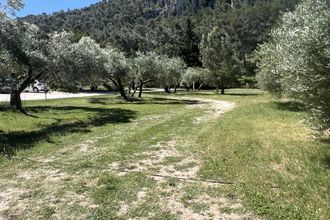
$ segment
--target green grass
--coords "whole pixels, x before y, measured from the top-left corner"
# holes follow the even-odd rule
[[[205,179],[225,179],[239,182],[237,190],[243,195],[246,204],[262,216],[271,219],[326,219],[330,214],[329,191],[330,187],[329,176],[329,159],[330,153],[329,144],[316,140],[312,140],[311,132],[301,121],[306,114],[290,102],[273,102],[265,95],[261,97],[250,97],[238,98],[233,90],[232,96],[221,97],[222,100],[234,100],[240,106],[220,120],[206,128],[201,129],[199,136],[200,143],[197,145],[203,153],[204,162],[201,174]]]
[[[0,107],[0,188],[6,190],[10,189],[18,192],[12,194],[11,207],[22,207],[22,203],[28,206],[18,211],[10,208],[5,212],[0,212],[0,216],[22,218],[51,218],[58,215],[66,219],[75,216],[98,219],[125,219],[131,217],[149,217],[153,219],[178,219],[179,215],[168,211],[160,204],[167,192],[160,192],[155,180],[143,172],[132,172],[123,176],[117,175],[108,169],[110,165],[117,162],[121,165],[120,169],[135,169],[127,161],[148,159],[146,152],[156,152],[160,149],[152,146],[176,139],[178,151],[183,155],[166,157],[159,165],[163,166],[172,164],[179,170],[194,167],[195,163],[177,165],[187,155],[194,155],[202,160],[198,178],[206,180],[219,180],[234,181],[234,185],[223,186],[206,189],[197,184],[180,189],[180,181],[175,178],[168,178],[162,186],[183,191],[182,203],[196,212],[203,212],[209,205],[195,202],[189,203],[189,199],[197,197],[204,193],[215,196],[238,199],[242,200],[244,209],[266,219],[326,219],[330,214],[330,174],[330,155],[329,140],[313,139],[311,131],[303,124],[302,120],[306,113],[293,102],[273,100],[269,95],[258,90],[229,90],[226,96],[218,96],[211,92],[181,93],[174,95],[153,94],[132,103],[126,103],[112,96],[94,97],[64,100],[34,101],[24,103],[28,111],[39,118],[26,117],[5,107]],[[194,118],[204,114],[202,109],[185,107],[196,105],[189,97],[225,100],[236,103],[236,109],[213,121],[198,125],[194,124]],[[122,203],[136,205],[119,216]],[[10,159],[11,155],[15,158],[29,158],[43,163]],[[146,190],[143,200],[139,201],[138,195],[142,188]],[[236,212],[229,207],[223,207],[222,212]],[[187,97],[187,100],[172,100],[167,98]],[[158,167],[151,167],[150,171],[158,171]]]

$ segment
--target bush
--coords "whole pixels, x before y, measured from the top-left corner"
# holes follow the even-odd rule
[[[313,123],[314,127],[322,131],[324,131],[330,128],[330,77],[329,70],[330,64],[329,60],[330,56],[330,10],[329,5],[326,0],[306,0],[296,7],[295,11],[284,14],[279,27],[273,29],[270,34],[271,38],[270,42],[260,46],[256,54],[257,63],[259,70],[257,76],[260,86],[274,94],[283,94],[305,104],[310,113],[309,121]]]

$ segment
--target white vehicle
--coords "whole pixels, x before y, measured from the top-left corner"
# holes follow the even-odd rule
[[[41,91],[48,91],[49,89],[49,87],[44,83],[37,80],[35,80],[34,83],[31,83],[30,86],[29,86],[23,91],[26,92],[30,92],[39,93]]]

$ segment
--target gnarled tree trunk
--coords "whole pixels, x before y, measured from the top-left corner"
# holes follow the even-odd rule
[[[178,85],[175,85],[174,89],[174,93],[177,93],[177,89],[180,85],[180,83],[176,84]]]
[[[223,81],[222,79],[221,84],[221,94],[224,95],[225,93],[224,79]]]
[[[123,98],[128,101],[129,99],[129,98],[126,93],[123,85],[122,84],[120,79],[116,80],[112,78],[110,78],[110,79],[117,88],[122,98]]]
[[[138,88],[137,86],[131,94],[130,97],[134,97],[135,94]]]
[[[20,110],[22,109],[22,103],[20,95],[21,95],[18,90],[14,90],[12,91],[11,92],[10,101],[10,105],[11,107],[15,107],[15,109]]]
[[[141,98],[142,96],[143,88],[144,82],[142,81],[140,81],[139,90],[139,96],[137,97]]]
[[[136,90],[135,86],[135,82],[133,81],[132,80],[129,84],[129,88],[128,93],[132,98],[134,95]],[[132,92],[133,90],[133,94]]]
[[[121,97],[125,99],[125,100],[129,100],[129,99],[126,93],[124,88],[122,87],[120,87],[119,90]]]
[[[18,89],[16,89],[12,90],[10,98],[10,106],[11,106],[25,114],[28,115],[24,108],[23,107],[21,98],[21,94],[24,90],[27,86],[28,87],[31,82],[35,80],[41,76],[41,73],[34,77],[32,77],[33,71],[31,67],[29,67],[27,77],[23,82]]]
[[[165,93],[171,94],[169,93],[171,93],[170,88],[169,86],[165,86],[164,89]]]
[[[139,98],[143,97],[142,96],[143,90],[143,86],[147,83],[153,80],[149,79],[145,80],[139,79],[140,83],[139,88]]]

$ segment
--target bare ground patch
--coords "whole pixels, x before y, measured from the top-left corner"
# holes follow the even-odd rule
[[[25,192],[19,188],[11,187],[0,192],[0,214],[5,211],[9,209],[10,208],[12,203],[11,202],[12,198],[17,199]]]
[[[15,179],[9,182],[2,182],[0,196],[0,216],[5,219],[15,219],[21,216],[34,219],[37,218],[44,218],[44,212],[51,212],[52,217],[60,219],[67,218],[72,218],[76,215],[70,211],[76,207],[80,207],[85,210],[97,207],[89,197],[83,193],[78,193],[74,190],[70,190],[70,185],[76,184],[82,177],[67,173],[61,169],[56,169],[46,164],[37,168],[33,167],[19,171]],[[65,193],[60,192],[65,190]]]
[[[198,174],[201,163],[200,159],[194,155],[186,155],[177,150],[177,141],[172,140],[168,142],[158,142],[156,145],[150,146],[150,151],[134,155],[131,159],[124,161],[114,163],[109,166],[109,171],[120,176],[124,176],[131,172],[141,172],[151,176],[156,182],[156,188],[152,189],[142,189],[137,196],[138,199],[132,203],[121,202],[121,207],[118,213],[119,216],[124,216],[131,210],[144,203],[147,203],[148,194],[153,194],[159,196],[159,205],[164,212],[168,212],[183,219],[246,219],[254,216],[250,213],[241,211],[243,206],[238,199],[234,200],[223,196],[213,196],[205,193],[195,198],[191,198],[188,202],[184,202],[185,198],[186,188],[197,185],[199,187],[209,188],[216,187],[221,187],[218,183],[198,182]],[[159,149],[154,150],[153,148]]]
[[[195,124],[201,124],[209,122],[219,117],[225,113],[234,109],[235,107],[235,103],[225,101],[210,99],[193,99],[198,101],[202,104],[194,105],[196,106],[191,106],[189,107],[194,107],[201,108],[205,110],[204,112],[205,114],[199,117],[196,117],[194,121]]]
[[[131,203],[123,202],[120,203],[120,208],[117,214],[124,217],[133,209],[144,203],[148,203],[148,197],[155,195],[159,197],[158,204],[164,212],[168,212],[183,219],[242,219],[252,215],[248,213],[230,214],[223,212],[224,208],[232,210],[242,207],[240,201],[233,202],[224,196],[213,196],[208,194],[204,194],[192,199],[188,202],[184,202],[185,193],[188,186],[192,186],[198,184],[204,187],[221,187],[215,183],[200,182],[196,181],[202,161],[196,155],[180,152],[177,147],[182,143],[176,140],[170,141],[163,141],[149,147],[147,151],[134,155],[128,160],[121,161],[110,164],[107,170],[120,176],[124,176],[132,172],[139,172],[151,175],[156,182],[156,187],[152,189],[148,188],[142,188],[137,194],[137,199]],[[74,213],[70,213],[70,207],[77,205],[85,209],[92,209],[97,207],[85,193],[79,194],[69,189],[62,195],[57,195],[55,192],[59,191],[66,183],[81,180],[84,176],[74,175],[64,172],[63,170],[41,165],[38,169],[31,169],[21,170],[17,175],[17,181],[22,181],[19,188],[12,187],[8,184],[2,185],[2,192],[0,192],[0,216],[9,218],[17,215],[23,213],[27,216],[37,217],[39,212],[45,205],[54,211],[53,217],[57,218],[70,217],[75,217]],[[190,108],[202,108],[206,114],[194,119],[197,124],[210,122],[236,106],[232,103],[209,99],[190,99],[199,101],[199,104],[188,106]],[[76,156],[92,154],[96,150],[95,146],[98,140],[107,137],[95,137],[87,140],[77,145],[70,149],[62,149],[63,155],[72,154]],[[151,120],[161,120],[170,116],[162,116],[153,115],[141,118],[141,119],[132,123],[128,130],[135,129],[138,123],[144,123]],[[43,163],[54,163],[60,158],[53,156],[46,158],[37,158],[37,160]],[[29,195],[37,192],[46,195],[43,197],[31,199]],[[89,180],[87,186],[92,188],[97,186],[97,181]],[[35,190],[23,186],[37,184]],[[33,210],[25,213],[28,208]],[[149,213],[149,217],[154,215],[154,213]]]

